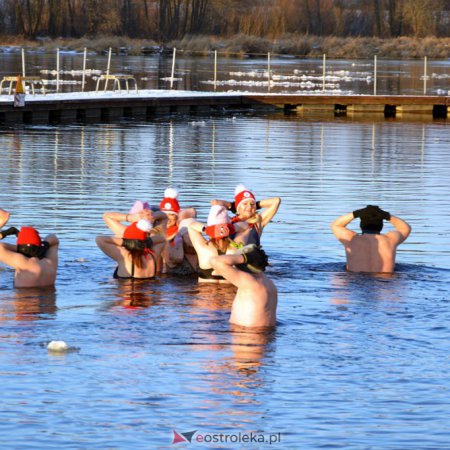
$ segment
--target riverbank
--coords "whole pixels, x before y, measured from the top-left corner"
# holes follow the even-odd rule
[[[161,44],[151,40],[135,39],[119,36],[99,36],[94,38],[66,39],[39,38],[34,41],[25,41],[15,36],[0,37],[0,52],[10,52],[17,51],[22,47],[29,51],[52,52],[57,48],[67,51],[82,52],[85,47],[90,51],[98,54],[106,53],[110,46],[115,54],[134,55],[161,53],[169,53],[174,46],[179,51],[193,55],[208,56],[216,49],[221,56],[257,57],[266,55],[269,51],[273,56],[279,55],[303,58],[317,58],[325,54],[330,58],[343,58],[358,59],[371,58],[376,55],[381,58],[394,59],[413,59],[426,57],[434,59],[450,59],[450,38],[425,37],[427,38],[401,37],[392,39],[322,37],[303,35],[287,35],[275,40],[240,34],[229,38],[223,38],[212,36],[187,36],[182,39]]]

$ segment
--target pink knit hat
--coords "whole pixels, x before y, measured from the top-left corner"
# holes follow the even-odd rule
[[[148,202],[143,202],[139,200],[137,200],[134,204],[132,208],[130,209],[129,214],[135,214],[140,212],[145,209],[150,210],[150,206]]]
[[[243,184],[239,184],[235,189],[235,205],[236,211],[238,208],[240,203],[245,200],[250,199],[256,200],[255,199],[255,197],[252,192],[247,189]]]
[[[231,234],[234,234],[234,228],[227,214],[227,210],[224,206],[220,205],[213,205],[210,210],[207,221],[207,226],[205,232],[212,238],[218,239],[227,237]]]
[[[167,213],[178,214],[181,208],[177,200],[178,195],[178,191],[173,188],[167,188],[164,193],[164,197],[160,204],[160,210]]]

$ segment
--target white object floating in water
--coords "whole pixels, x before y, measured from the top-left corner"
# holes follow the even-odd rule
[[[65,352],[69,350],[70,348],[68,344],[66,342],[62,341],[52,341],[48,344],[47,348],[49,351],[56,352]]]

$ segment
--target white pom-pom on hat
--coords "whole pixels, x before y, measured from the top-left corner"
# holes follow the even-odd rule
[[[136,227],[140,230],[145,232],[149,232],[153,228],[151,223],[149,220],[145,219],[142,219],[138,221]]]
[[[176,199],[178,196],[178,190],[174,188],[166,188],[164,192],[164,196],[165,198],[169,198]]]
[[[238,184],[235,189],[234,194],[235,196],[244,191],[245,191],[249,190],[242,184]]]

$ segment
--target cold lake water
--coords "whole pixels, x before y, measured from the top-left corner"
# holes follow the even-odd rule
[[[259,448],[432,449],[449,447],[450,386],[448,344],[450,337],[450,137],[448,121],[417,116],[391,120],[370,116],[338,118],[277,113],[263,115],[234,113],[222,116],[165,116],[146,121],[52,126],[0,127],[0,207],[12,212],[8,226],[33,225],[44,234],[55,232],[61,240],[58,277],[54,290],[13,289],[13,270],[0,266],[0,381],[2,385],[0,443],[7,449],[46,449]],[[158,205],[167,186],[177,186],[182,207],[195,206],[200,219],[205,221],[211,198],[232,199],[236,184],[243,183],[260,199],[277,195],[283,199],[278,213],[263,234],[262,243],[272,263],[267,271],[279,290],[278,324],[270,333],[231,329],[228,320],[234,291],[231,287],[198,285],[195,278],[159,277],[156,281],[119,282],[111,277],[115,266],[95,245],[95,235],[109,233],[101,217],[105,210],[127,212],[137,198]],[[390,277],[345,273],[344,247],[331,234],[330,224],[337,216],[373,203],[406,220],[413,227],[409,239],[398,248],[396,273]],[[66,354],[49,353],[46,345],[53,340],[65,340],[73,349]],[[449,89],[444,77],[431,89]],[[448,73],[448,63],[442,65],[442,75]]]
[[[61,240],[59,274],[54,291],[13,290],[13,271],[3,266],[0,275],[0,378],[2,387],[0,439],[4,448],[139,448],[169,448],[174,441],[174,433],[195,432],[190,445],[211,448],[348,448],[361,449],[446,448],[449,443],[450,388],[448,346],[450,315],[450,187],[449,130],[446,121],[408,122],[316,118],[312,120],[295,115],[272,114],[264,116],[242,115],[218,117],[164,117],[148,122],[88,125],[3,128],[0,133],[1,158],[0,207],[12,212],[9,225],[34,225],[44,234],[54,231]],[[283,197],[280,210],[263,235],[263,244],[272,262],[267,272],[279,289],[278,325],[272,333],[234,332],[227,323],[234,289],[222,286],[198,286],[195,278],[160,277],[157,281],[129,283],[112,279],[114,264],[95,247],[95,235],[109,232],[101,219],[105,210],[127,211],[137,198],[158,204],[167,185],[180,188],[180,205],[197,207],[200,219],[205,220],[211,197],[231,199],[235,185],[243,181],[260,198],[277,195]],[[344,250],[329,230],[333,218],[368,204],[377,204],[410,222],[413,232],[399,249],[397,271],[391,278],[345,273]],[[45,346],[52,340],[63,340],[76,349],[68,354],[50,354]],[[253,443],[257,437],[274,443]]]

